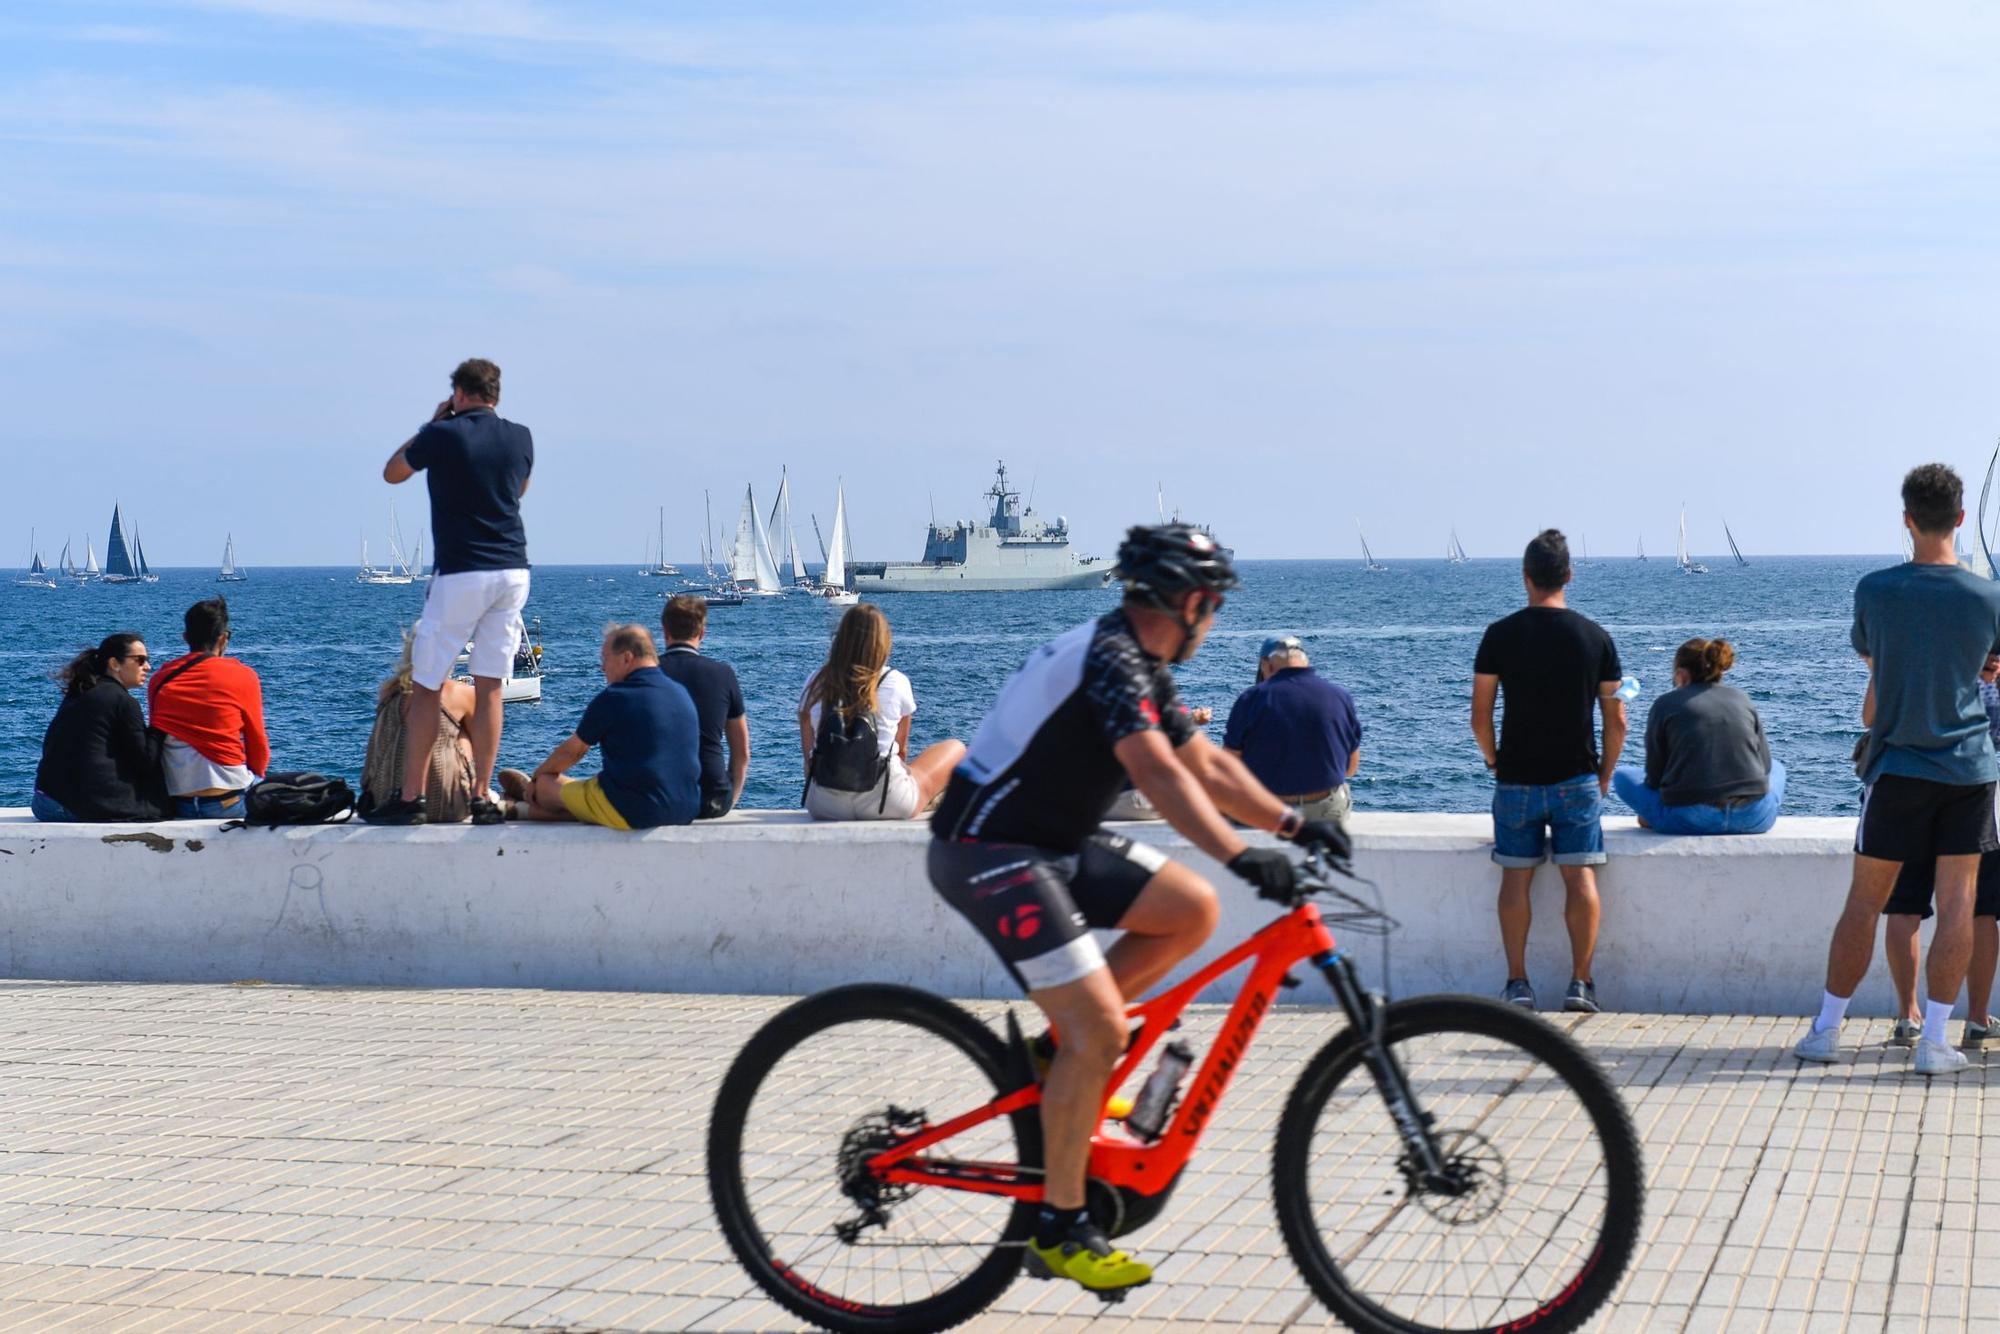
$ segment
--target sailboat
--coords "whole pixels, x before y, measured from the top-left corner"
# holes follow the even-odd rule
[[[238,569],[235,561],[232,535],[226,535],[225,549],[216,582],[240,582],[246,580],[246,575]]]
[[[1636,559],[1641,562],[1646,562],[1648,558],[1645,553],[1643,543],[1643,535],[1638,539],[1637,550],[1637,555]]]
[[[772,512],[770,532],[784,543],[785,555],[780,563],[781,574],[788,565],[791,588],[810,590],[813,583],[807,574],[795,533],[791,512],[787,470],[781,469],[781,484]]]
[[[830,546],[828,550],[819,593],[830,606],[850,606],[859,602],[858,594],[847,588],[847,566],[849,559],[849,547],[844,495],[844,484],[837,483],[836,507],[832,523],[833,533]]]
[[[364,533],[361,546],[361,566],[355,582],[366,585],[400,586],[413,584],[414,580],[412,569],[400,546],[399,527],[392,507],[390,515],[390,546],[391,558],[388,567],[374,568],[369,561],[367,540]]]
[[[1360,532],[1359,523],[1357,518],[1357,530],[1360,535],[1360,542],[1364,556],[1364,563],[1363,568],[1365,572],[1386,572],[1388,567],[1380,564],[1374,560],[1365,538],[1365,532]]]
[[[745,596],[779,596],[784,592],[763,521],[756,507],[752,488],[747,485],[730,560],[729,579],[737,590]]]
[[[1745,559],[1733,537],[1725,519],[1724,524],[1725,536],[1732,554],[1738,566],[1747,566],[1749,562]]]
[[[136,567],[140,583],[159,583],[159,576],[152,572],[145,556],[143,542],[138,533],[135,525],[133,542]]]
[[[86,580],[100,579],[102,574],[95,555],[93,544],[87,534],[86,539],[86,563],[80,577]]]
[[[1995,560],[1992,540],[1989,535],[1995,531],[1996,520],[1989,517],[1989,502],[1996,488],[1996,470],[2000,470],[2000,447],[1996,447],[1983,484],[1977,513],[1976,542],[1968,568],[1987,578],[1995,577]]]
[[[704,529],[699,549],[707,586],[692,586],[703,595],[709,607],[743,606],[745,600],[725,571],[715,564],[715,552],[718,545],[714,528],[709,493],[704,490]],[[662,597],[673,596],[663,592]]]
[[[76,566],[71,553],[71,543],[67,538],[58,561],[58,568],[63,576],[81,582],[84,577],[83,571]]]
[[[1691,561],[1688,551],[1686,532],[1685,505],[1681,511],[1678,531],[1676,565],[1682,574],[1706,574],[1710,571],[1705,565]]]
[[[115,502],[108,542],[104,570],[101,576],[102,582],[109,584],[139,583],[144,581],[140,569],[134,562],[125,536],[121,508]]]
[[[1448,540],[1446,558],[1448,563],[1454,565],[1466,563],[1469,558],[1458,538],[1454,527],[1451,531]]]
[[[58,587],[57,582],[44,565],[38,553],[34,531],[31,527],[30,560],[23,574],[14,580],[16,586],[45,588],[52,589]]]
[[[646,565],[638,571],[639,575],[657,577],[678,576],[681,572],[677,567],[667,562],[664,556],[664,508],[660,507],[658,518],[657,550],[650,554]]]

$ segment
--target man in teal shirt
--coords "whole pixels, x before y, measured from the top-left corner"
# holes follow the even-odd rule
[[[1800,1059],[1830,1063],[1838,1059],[1839,1025],[1873,956],[1876,923],[1906,859],[1936,854],[1936,924],[1927,969],[1928,997],[1913,1058],[1917,1074],[1953,1074],[1968,1062],[1945,1042],[1945,1027],[1966,974],[1971,948],[1971,918],[1980,854],[2000,849],[1994,809],[1996,758],[1977,684],[2000,668],[2000,586],[1958,566],[1953,538],[1964,517],[1962,482],[1945,464],[1927,464],[1909,472],[1901,488],[1914,554],[1910,563],[1871,573],[1856,588],[1852,644],[1869,664],[1871,709],[1861,774],[1866,786],[1847,903],[1833,933],[1821,1011],[1793,1051]]]

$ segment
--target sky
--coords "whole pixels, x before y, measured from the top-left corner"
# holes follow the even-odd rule
[[[1358,557],[1357,523],[1379,556],[1440,556],[1453,526],[1474,556],[1511,556],[1538,527],[1555,523],[1599,554],[1670,551],[1683,502],[1696,551],[1721,551],[1724,519],[1750,554],[1894,551],[1902,470],[1935,457],[1959,465],[1976,500],[1999,430],[2000,6],[1815,3],[989,3],[586,3],[582,0],[10,0],[0,20],[0,565],[105,531],[114,499],[138,520],[154,565],[213,564],[229,532],[245,565],[353,562],[361,535],[423,526],[423,494],[380,482],[382,459],[427,416],[458,359],[485,355],[504,367],[503,413],[533,428],[539,459],[526,516],[536,562],[638,562],[664,506],[670,559],[695,554],[705,489],[728,525],[748,483],[766,506],[788,466],[799,513],[828,519],[841,481],[861,558],[915,559],[928,518],[976,515],[997,459],[1093,553],[1167,501],[1251,558]]]

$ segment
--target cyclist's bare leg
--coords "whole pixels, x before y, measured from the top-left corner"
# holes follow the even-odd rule
[[[1592,981],[1592,966],[1601,910],[1593,866],[1559,866],[1566,893],[1565,919],[1571,943],[1573,960],[1572,977]]]
[[[1179,863],[1169,862],[1150,879],[1116,926],[1122,935],[1106,952],[1106,960],[1120,992],[1128,1000],[1136,1000],[1207,940],[1220,920],[1220,909],[1216,892],[1203,877]]]
[[[1075,1209],[1083,1207],[1090,1141],[1101,1116],[1106,1087],[1124,1051],[1127,1031],[1123,997],[1109,968],[1097,970],[1076,981],[1030,993],[1030,998],[1041,1008],[1062,1036],[1043,1085],[1040,1105],[1044,1144],[1045,1202],[1055,1209]]]
[[[1529,890],[1536,867],[1503,867],[1498,902],[1498,914],[1509,979],[1526,977],[1525,949],[1532,918]]]

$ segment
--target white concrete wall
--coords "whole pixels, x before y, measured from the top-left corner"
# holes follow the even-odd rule
[[[796,994],[855,979],[899,980],[962,996],[1011,996],[1013,984],[966,924],[934,898],[923,876],[923,826],[815,825],[796,813],[747,813],[710,825],[633,835],[569,826],[374,828],[359,825],[221,833],[213,822],[52,826],[0,812],[0,908],[5,972],[13,978],[209,982],[249,979],[327,985],[512,986]],[[1668,839],[1610,820],[1597,974],[1602,1001],[1621,1010],[1797,1014],[1818,1002],[1828,933],[1846,890],[1852,820],[1787,819],[1765,837]],[[1498,991],[1504,972],[1497,936],[1486,816],[1362,814],[1355,819],[1362,868],[1376,877],[1404,928],[1392,938],[1393,992]],[[1560,886],[1551,867],[1537,877],[1530,971],[1545,1003],[1556,1002],[1569,975]],[[1226,906],[1218,943],[1238,940],[1272,915],[1246,888],[1156,824],[1125,827],[1135,837],[1173,849],[1211,874]],[[1879,960],[1857,1003],[1857,1013],[1887,1013],[1889,988]],[[1376,942],[1349,941],[1373,984],[1380,985]],[[1318,981],[1293,995],[1324,1002]]]

